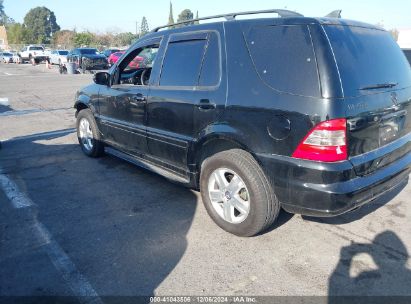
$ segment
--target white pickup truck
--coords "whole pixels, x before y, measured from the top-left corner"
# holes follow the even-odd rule
[[[48,56],[45,53],[44,46],[30,45],[26,47],[25,47],[20,51],[19,55],[21,58],[21,62],[30,61],[34,58],[35,63],[38,63],[46,60]]]

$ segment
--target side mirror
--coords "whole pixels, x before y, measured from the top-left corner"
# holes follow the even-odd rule
[[[99,72],[95,74],[93,79],[96,84],[101,85],[109,86],[110,84],[110,74],[106,72]]]

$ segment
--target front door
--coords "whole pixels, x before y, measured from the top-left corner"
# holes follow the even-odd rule
[[[117,148],[129,153],[138,154],[147,152],[146,129],[145,125],[146,117],[146,109],[152,65],[159,48],[160,41],[156,40],[144,45],[138,45],[127,53],[120,62],[111,69],[112,77],[112,86],[102,87],[99,93],[99,121],[103,135],[105,141]]]

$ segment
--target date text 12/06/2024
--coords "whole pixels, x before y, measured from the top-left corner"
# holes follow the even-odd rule
[[[161,297],[150,297],[150,303],[259,303],[255,297],[243,296],[235,296],[227,297],[223,296],[211,297],[204,296],[188,297],[182,296],[184,297],[172,296],[165,296]]]

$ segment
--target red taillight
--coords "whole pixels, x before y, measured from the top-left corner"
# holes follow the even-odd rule
[[[294,152],[292,157],[310,160],[326,162],[335,162],[345,160],[348,158],[347,147],[346,128],[346,119],[335,119],[323,122],[314,127],[302,141]]]

